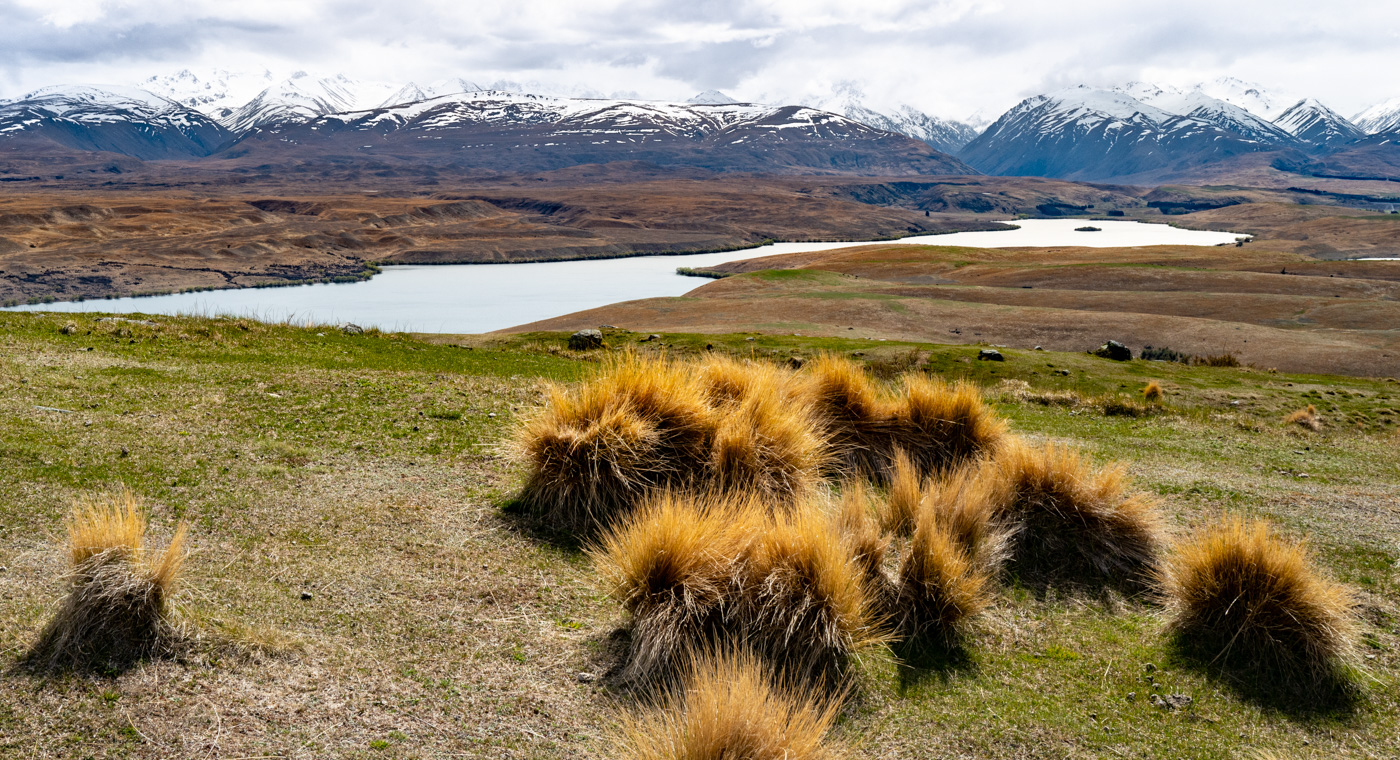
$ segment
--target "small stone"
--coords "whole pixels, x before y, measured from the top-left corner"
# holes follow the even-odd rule
[[[804,362],[800,357],[789,357],[786,363],[788,367],[795,370],[799,369],[803,366]]]
[[[364,331],[364,327],[348,322],[341,325],[341,330],[346,334],[362,334]]]
[[[660,341],[662,338],[662,336],[658,334],[651,334],[647,336],[647,341]]]
[[[980,349],[978,356],[978,360],[983,361],[990,361],[1005,362],[1005,357],[1000,352],[994,349]]]
[[[70,335],[75,334],[78,330],[76,323],[69,321],[61,328],[60,332],[65,335]]]
[[[316,336],[319,337],[326,337],[326,333],[317,333]]]
[[[609,324],[604,324],[599,326],[599,329],[618,329],[617,326]]]
[[[90,421],[85,421],[84,424],[85,427],[91,427],[93,423]]]
[[[313,599],[313,594],[307,591],[303,591],[300,595],[300,599],[304,601]]]
[[[576,677],[579,682],[584,683],[591,683],[597,681],[597,675],[589,672],[579,672]]]
[[[130,453],[127,447],[123,446],[122,445],[119,456],[124,458],[129,456]]]
[[[1055,371],[1055,374],[1063,376],[1069,376],[1071,371],[1064,369],[1059,369]]]
[[[1132,350],[1118,341],[1110,340],[1094,351],[1090,352],[1094,355],[1116,361],[1128,361],[1132,359]]]
[[[707,343],[704,350],[711,351],[715,348],[714,347],[712,343]]]
[[[1145,672],[1152,673],[1157,669],[1155,664],[1149,662],[1145,664],[1144,668]]]
[[[488,413],[488,418],[494,418],[496,417],[496,413]]]
[[[748,342],[752,342],[755,341],[755,337],[747,337],[744,339]]]
[[[1034,347],[1034,350],[1039,351],[1044,351],[1043,347],[1039,345],[1038,345]]]

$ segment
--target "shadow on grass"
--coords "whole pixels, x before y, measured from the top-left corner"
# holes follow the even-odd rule
[[[568,553],[579,554],[588,546],[588,538],[575,531],[567,530],[551,525],[540,519],[538,515],[529,510],[524,500],[518,495],[503,501],[499,507],[499,515],[512,529],[525,535],[537,542]]]
[[[1239,698],[1263,709],[1302,722],[1346,721],[1356,716],[1366,700],[1358,675],[1345,665],[1311,667],[1303,663],[1267,662],[1247,653],[1222,656],[1220,642],[1204,642],[1177,635],[1169,642],[1168,655],[1173,665],[1202,675],[1231,691]]]
[[[897,658],[897,692],[902,696],[927,684],[945,684],[960,676],[973,677],[979,672],[979,666],[963,642],[920,638],[904,641],[891,647]]]

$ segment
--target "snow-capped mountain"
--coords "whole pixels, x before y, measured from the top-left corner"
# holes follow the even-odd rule
[[[1313,98],[1307,98],[1299,101],[1281,114],[1274,122],[1280,127],[1304,142],[1319,146],[1333,146],[1354,142],[1365,137],[1365,133],[1355,125],[1328,108]]]
[[[191,158],[206,156],[232,138],[218,123],[175,102],[140,89],[117,86],[74,85],[43,88],[12,101],[0,103],[0,138],[28,137],[45,139],[66,147],[86,151],[107,151],[145,159]]]
[[[280,156],[321,152],[404,158],[465,168],[510,171],[544,170],[588,163],[638,161],[730,171],[931,174],[966,174],[970,168],[918,141],[836,115],[798,106],[775,107],[750,104],[705,105],[607,99],[572,99],[494,91],[450,95],[391,107],[331,114],[302,123],[281,122],[254,129],[220,155],[264,161]]]
[[[1257,84],[1243,81],[1233,77],[1223,76],[1216,79],[1195,85],[1192,89],[1199,90],[1208,96],[1229,103],[1271,122],[1300,98],[1289,93],[1272,91]]]
[[[1150,172],[1182,170],[1211,160],[1274,148],[1273,144],[1244,138],[1201,118],[1178,114],[1143,102],[1125,93],[1080,86],[1029,98],[1011,109],[962,150],[959,156],[976,168],[992,174],[1046,176],[1075,179],[1103,179]],[[1217,114],[1238,114],[1194,98],[1185,103],[1208,108]]]
[[[1248,140],[1269,144],[1286,145],[1293,143],[1293,135],[1242,107],[1209,95],[1199,86],[1189,89],[1182,89],[1139,82],[1132,82],[1113,89],[1139,101],[1177,115],[1190,117],[1213,125],[1223,130]]]
[[[1351,120],[1353,124],[1367,134],[1374,134],[1400,132],[1400,97],[1396,97],[1370,107],[1358,114]]]
[[[402,104],[413,103],[454,94],[481,91],[487,89],[471,81],[460,78],[433,81],[425,85],[420,85],[411,82],[395,92],[376,105],[380,107],[389,107]]]
[[[296,72],[292,77],[258,93],[254,98],[218,120],[228,129],[240,134],[256,127],[280,122],[304,122],[327,114],[374,107],[382,103],[398,88],[393,84],[355,80],[341,75],[323,78],[315,78],[303,72]]]
[[[811,108],[840,114],[854,120],[889,131],[896,132],[923,141],[941,152],[955,153],[975,137],[979,131],[968,123],[932,116],[906,104],[883,109],[869,107],[863,90],[855,82],[841,82],[827,95],[790,98],[769,97],[764,99],[771,102],[795,102]]]
[[[265,69],[259,72],[216,69],[198,72],[185,69],[172,74],[152,76],[136,85],[141,89],[177,103],[217,120],[226,118],[235,110],[275,83],[278,79],[272,72]]]
[[[687,104],[696,105],[726,105],[737,104],[741,102],[720,91],[711,89],[697,94],[686,101]]]

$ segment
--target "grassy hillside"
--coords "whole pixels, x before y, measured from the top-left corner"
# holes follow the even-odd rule
[[[540,401],[539,381],[579,379],[598,356],[569,353],[557,332],[455,342],[219,320],[106,321],[62,315],[0,314],[0,651],[0,754],[30,757],[609,757],[609,733],[633,702],[608,690],[602,676],[616,660],[622,612],[605,597],[579,547],[535,534],[502,509],[523,476],[501,445],[518,415]],[[742,335],[665,335],[660,342],[610,330],[609,345],[687,353],[718,350],[784,361],[825,350],[859,354],[882,379],[913,369],[976,381],[1020,435],[1074,442],[1099,461],[1127,461],[1141,488],[1160,496],[1177,536],[1222,511],[1269,517],[1293,536],[1307,536],[1321,566],[1361,595],[1363,696],[1356,704],[1319,710],[1272,700],[1179,659],[1162,634],[1162,612],[1143,600],[1007,588],[961,657],[868,660],[859,666],[859,690],[835,729],[862,756],[1214,758],[1267,750],[1302,757],[1384,757],[1400,753],[1400,464],[1400,387],[1395,382],[1138,361],[1118,363],[1081,354],[1006,350],[1006,363],[976,361],[978,347]],[[123,484],[147,500],[160,542],[189,519],[191,555],[179,601],[199,640],[185,655],[116,672],[40,676],[15,667],[63,591],[63,521],[75,497]],[[1312,403],[1320,431],[1282,422],[1284,415]],[[1161,408],[1142,406],[1139,391],[1151,379],[1166,390]],[[1153,705],[1152,694],[1188,694],[1192,706],[1175,711]]]

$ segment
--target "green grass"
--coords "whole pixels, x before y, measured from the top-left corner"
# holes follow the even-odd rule
[[[579,551],[538,540],[502,513],[521,476],[501,445],[514,420],[539,401],[539,380],[575,380],[603,355],[570,353],[560,333],[453,341],[201,319],[156,318],[158,327],[94,321],[92,316],[5,314],[0,314],[0,646],[0,756],[140,757],[217,755],[609,757],[606,735],[619,699],[577,676],[607,671],[621,618]],[[1142,601],[1006,590],[964,652],[872,659],[861,667],[861,694],[838,729],[860,756],[1236,758],[1256,749],[1324,757],[1400,756],[1400,597],[1398,385],[1383,381],[1100,359],[1086,355],[1002,349],[1006,363],[977,362],[978,346],[933,346],[859,339],[753,335],[663,335],[664,350],[625,331],[606,330],[609,346],[698,355],[710,349],[777,361],[829,351],[859,355],[885,378],[910,369],[978,382],[1018,433],[1076,442],[1097,459],[1129,462],[1140,487],[1159,496],[1179,533],[1220,509],[1268,517],[1309,540],[1323,567],[1362,595],[1364,700],[1353,712],[1284,714],[1249,700],[1226,682],[1176,660],[1155,607]],[[204,639],[196,655],[119,674],[34,678],[8,667],[32,639],[62,588],[62,520],[74,495],[125,483],[148,500],[158,543],[184,518],[194,523],[183,605]],[[1101,399],[1135,397],[1150,378],[1167,390],[1161,412],[1137,418],[1103,416]],[[1086,402],[1056,406],[1018,400],[1009,381],[1025,381],[1033,392],[1073,392]],[[1310,403],[1317,405],[1325,427],[1317,434],[1282,424],[1282,415]],[[1152,693],[1191,695],[1191,709],[1171,712],[1152,705]],[[58,332],[70,318],[82,328],[72,336]]]

